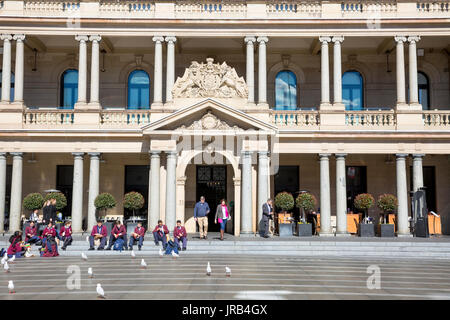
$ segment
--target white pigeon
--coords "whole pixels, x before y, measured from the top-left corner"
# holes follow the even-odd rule
[[[209,261],[207,264],[206,273],[206,275],[209,276],[211,275],[211,270],[212,272],[211,268],[210,263]]]
[[[136,255],[133,249],[131,252],[131,257],[134,258],[136,257]]]
[[[5,272],[8,272],[6,273],[11,272],[9,270],[9,266],[7,261],[5,261],[4,268]]]
[[[171,254],[173,258],[175,258],[179,257],[179,254],[175,253],[175,251],[172,251]]]
[[[226,266],[225,269],[226,275],[227,277],[231,277],[231,269],[230,268]]]
[[[141,259],[141,266],[144,270],[147,266],[147,265],[145,261],[143,260],[145,259]]]
[[[12,294],[10,293],[15,293],[14,285],[12,280],[9,280],[8,285],[9,293]]]
[[[87,260],[88,260],[87,256],[83,251],[81,254],[82,259],[86,261]]]
[[[162,257],[164,256],[162,255],[164,255],[162,250],[160,247],[159,252],[159,256]]]
[[[88,270],[88,274],[90,278],[93,278],[93,271],[91,267],[89,267]]]
[[[14,262],[16,258],[16,256],[14,255],[9,259],[8,260],[9,263],[14,263]]]
[[[96,289],[97,293],[99,298],[105,298],[105,293],[100,283],[98,283]]]

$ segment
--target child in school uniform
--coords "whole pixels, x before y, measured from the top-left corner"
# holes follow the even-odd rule
[[[72,232],[71,223],[70,221],[66,221],[65,225],[61,227],[59,237],[62,242],[63,240],[63,243],[62,250],[66,250],[67,246],[71,244],[72,242]]]

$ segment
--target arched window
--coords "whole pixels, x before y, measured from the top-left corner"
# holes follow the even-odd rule
[[[297,110],[297,80],[295,75],[292,71],[284,70],[286,71],[281,71],[277,74],[275,82],[275,110]]]
[[[11,76],[10,93],[10,101],[14,101],[14,81],[15,81],[14,77],[14,73],[12,72],[11,71]],[[2,81],[2,71],[0,71],[0,91],[1,93]]]
[[[423,110],[429,110],[430,106],[430,97],[429,82],[428,78],[426,74],[422,72],[418,72],[418,91],[419,102],[422,106]]]
[[[346,110],[363,110],[363,79],[360,73],[356,71],[348,71],[343,74],[342,79],[342,94],[343,102],[345,105]]]
[[[60,89],[61,87],[60,96],[60,108],[65,109],[73,109],[75,104],[78,99],[78,71],[75,69],[68,69],[62,74],[61,78],[61,82]]]
[[[149,75],[143,70],[135,70],[130,73],[128,80],[128,109],[149,109],[150,105],[150,82]]]

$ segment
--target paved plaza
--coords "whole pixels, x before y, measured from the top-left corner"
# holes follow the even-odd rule
[[[302,257],[282,256],[208,255],[182,255],[175,260],[171,257],[143,256],[148,266],[145,270],[140,267],[141,257],[137,251],[137,257],[133,259],[128,251],[114,256],[94,256],[85,261],[78,257],[34,258],[20,259],[11,265],[11,273],[0,272],[0,300],[31,299],[97,299],[96,286],[99,282],[105,291],[107,299],[185,299],[192,300],[217,299],[353,299],[450,299],[450,260],[403,259]],[[373,274],[368,272],[369,265],[372,269],[379,267],[380,275],[380,289],[367,287],[367,279]],[[77,275],[67,273],[69,267],[80,272],[80,289],[69,290],[67,284],[74,284],[73,280]],[[8,280],[13,280],[16,290],[16,294],[9,294],[7,288]],[[206,276],[206,267],[208,260],[211,264],[212,276]],[[225,265],[232,269],[232,274],[230,278],[225,277]],[[95,277],[89,278],[87,271],[90,266],[93,270]]]

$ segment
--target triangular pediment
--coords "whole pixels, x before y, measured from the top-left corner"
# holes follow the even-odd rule
[[[215,131],[219,134],[229,132],[252,132],[250,131],[264,132],[268,134],[274,134],[278,128],[270,124],[246,113],[212,99],[206,99],[191,106],[179,110],[156,121],[142,128],[144,134],[151,134],[157,132],[163,133],[180,132],[185,134],[208,131]]]

